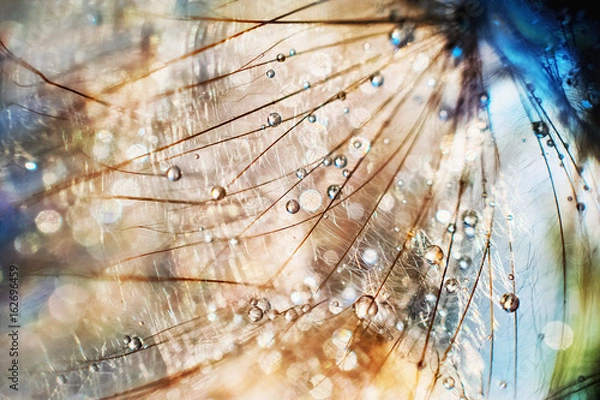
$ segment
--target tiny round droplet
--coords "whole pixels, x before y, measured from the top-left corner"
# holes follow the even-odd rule
[[[286,321],[290,322],[294,320],[298,317],[298,312],[293,308],[289,308],[285,313],[284,317],[286,320]]]
[[[457,279],[453,278],[451,278],[445,281],[445,286],[446,290],[450,293],[456,293],[458,290],[460,286],[460,284]]]
[[[141,349],[143,344],[142,340],[138,337],[133,337],[129,343],[128,346],[129,349],[133,351]]]
[[[59,384],[65,384],[67,381],[67,379],[65,375],[61,374],[56,377],[56,382]]]
[[[266,298],[262,298],[257,301],[256,306],[258,307],[266,313],[271,310],[271,305],[268,299]]]
[[[221,186],[214,186],[211,190],[210,195],[211,193],[211,197],[215,200],[220,200],[224,198],[226,194],[226,189]]]
[[[384,78],[382,74],[379,72],[377,72],[373,74],[370,79],[371,85],[374,87],[378,87],[382,86],[384,82]]]
[[[520,301],[516,294],[512,293],[507,293],[502,296],[500,300],[500,304],[505,311],[508,312],[514,312],[518,309]]]
[[[454,223],[450,223],[447,227],[447,231],[450,233],[452,233],[456,232],[456,225]]]
[[[280,114],[275,112],[270,114],[269,115],[267,119],[268,124],[273,127],[280,125],[282,122],[282,118]]]
[[[249,309],[248,314],[248,318],[253,322],[259,322],[263,317],[264,313],[262,309],[258,307],[254,306]]]
[[[166,174],[167,178],[171,181],[177,181],[181,179],[182,175],[181,169],[176,166],[172,166],[167,169]]]
[[[304,179],[302,178],[306,177],[307,173],[306,169],[302,168],[298,168],[296,171],[296,177],[299,179]]]
[[[296,214],[300,209],[300,205],[298,201],[294,199],[290,200],[286,203],[286,209],[288,213],[292,214]]]
[[[377,315],[378,311],[378,307],[373,297],[369,295],[362,295],[353,305],[353,309],[356,316],[360,319],[369,319]]]
[[[538,138],[542,138],[546,137],[549,133],[549,130],[547,124],[543,121],[537,121],[532,123],[532,128],[534,133]]]
[[[515,277],[514,274],[510,273],[509,275],[508,273],[508,279],[512,281],[516,278]]]
[[[455,386],[455,380],[454,378],[449,376],[449,377],[444,378],[442,383],[443,383],[444,388],[445,388],[449,390],[454,388]]]
[[[282,53],[280,53],[276,56],[276,60],[279,62],[284,62],[286,60],[286,56]]]
[[[99,372],[99,367],[96,363],[94,363],[90,365],[89,366],[88,368],[90,372]]]
[[[266,72],[266,76],[269,78],[271,78],[275,77],[276,74],[274,70],[271,69]]]
[[[335,199],[338,195],[340,192],[340,187],[337,185],[330,185],[327,189],[327,194],[330,199]]]
[[[130,343],[131,339],[132,338],[128,335],[125,335],[123,339],[124,344],[126,345]]]
[[[434,265],[438,265],[442,263],[443,262],[444,254],[443,250],[438,246],[436,245],[432,245],[428,247],[427,247],[424,253],[423,257],[427,263]]]
[[[499,387],[502,389],[505,389],[507,387],[507,383],[506,381],[502,381],[499,383]]]
[[[293,57],[293,55],[294,57],[297,53],[295,49],[290,49],[289,52],[289,56]]]
[[[330,312],[335,315],[339,314],[343,309],[342,305],[340,303],[337,299],[333,299],[329,304],[329,308],[328,306]]]
[[[586,205],[584,203],[580,202],[578,202],[576,206],[576,207],[578,211],[578,212],[582,213],[586,209]]]
[[[311,308],[309,304],[304,304],[301,308],[301,312],[304,313],[305,313],[309,312]]]
[[[312,123],[316,122],[316,118],[317,119],[315,115],[313,114],[311,114],[307,117],[308,121],[308,122]]]
[[[347,158],[343,155],[339,155],[334,158],[334,165],[338,168],[342,169],[346,167],[347,165]]]
[[[477,224],[479,220],[477,213],[473,210],[468,210],[463,213],[462,217],[463,223],[465,227],[475,227]]]

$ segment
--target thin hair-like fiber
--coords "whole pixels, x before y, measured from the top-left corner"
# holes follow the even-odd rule
[[[230,399],[508,399],[583,399],[600,397],[599,282],[598,111],[597,35],[600,31],[594,10],[578,1],[408,0],[351,2],[339,0],[78,1],[32,2],[0,2],[0,214],[2,310],[0,351],[16,346],[9,325],[18,323],[18,350],[2,365],[1,395],[27,399]],[[6,371],[18,360],[18,392]]]

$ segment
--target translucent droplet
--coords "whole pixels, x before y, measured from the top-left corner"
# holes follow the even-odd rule
[[[328,308],[331,313],[335,315],[339,314],[343,309],[342,305],[340,303],[337,299],[333,299],[329,304],[329,306]]]
[[[342,175],[344,178],[348,178],[350,174],[350,171],[347,169],[343,169],[342,171]]]
[[[94,363],[90,365],[89,366],[88,368],[90,372],[99,372],[99,367],[96,363]]]
[[[499,382],[499,386],[501,389],[505,389],[507,386],[507,382],[505,381],[501,381]]]
[[[547,136],[549,134],[549,130],[547,124],[543,121],[536,121],[532,123],[532,125],[533,133],[539,138],[543,138]]]
[[[445,388],[449,390],[454,388],[455,386],[455,380],[453,377],[449,376],[449,377],[444,378],[442,382],[444,387]]]
[[[302,178],[306,177],[307,173],[306,169],[302,168],[298,168],[296,171],[296,177],[299,179],[304,179]]]
[[[395,28],[391,31],[389,35],[389,39],[392,45],[397,48],[401,48],[406,46],[414,40],[413,28],[411,26],[399,27],[401,26]]]
[[[447,231],[450,233],[452,233],[456,232],[456,225],[454,223],[450,223],[447,227]]]
[[[65,375],[61,374],[56,377],[56,382],[59,384],[65,384],[67,383],[67,379]]]
[[[428,247],[427,247],[424,253],[423,257],[427,263],[434,265],[438,265],[442,263],[443,262],[444,254],[443,250],[440,247],[436,245],[432,245]]]
[[[297,53],[295,49],[290,49],[289,52],[289,56],[292,57],[296,55]]]
[[[515,277],[514,274],[510,273],[509,275],[508,273],[508,279],[512,281],[516,278]]]
[[[325,157],[324,157],[322,161],[322,165],[325,167],[327,167],[331,166],[333,162],[331,157],[327,156]]]
[[[337,185],[330,185],[327,189],[327,194],[329,198],[333,200],[334,199],[339,195],[340,191],[340,187]]]
[[[294,320],[298,317],[298,312],[293,308],[289,308],[285,313],[284,317],[286,320],[286,321],[290,322]]]
[[[263,317],[264,313],[262,309],[256,306],[254,306],[249,309],[248,314],[248,318],[253,322],[259,322]]]
[[[134,351],[138,350],[142,348],[143,342],[138,336],[131,338],[131,340],[128,344],[128,348],[133,351]]]
[[[488,94],[489,93],[482,93],[479,98],[480,100],[480,105],[483,107],[487,107],[490,103],[490,98]]]
[[[305,313],[309,312],[311,308],[309,304],[304,304],[301,308],[301,312],[304,313]]]
[[[582,213],[586,209],[586,205],[584,203],[580,202],[578,202],[576,206],[576,207],[578,211],[578,212]]]
[[[282,122],[282,118],[280,114],[275,112],[268,115],[267,121],[268,125],[272,126],[273,127],[280,125]]]
[[[403,321],[397,321],[397,323],[395,325],[396,330],[398,330],[400,332],[404,331],[405,327],[405,325]]]
[[[316,122],[316,118],[317,119],[315,115],[313,114],[311,114],[307,117],[308,121],[308,122],[312,123]]]
[[[378,307],[373,297],[369,295],[362,295],[353,305],[353,309],[356,316],[360,319],[369,319],[377,315]]]
[[[379,72],[375,72],[370,78],[371,85],[374,87],[378,87],[382,86],[384,82],[384,78],[382,74]]]
[[[172,166],[167,169],[166,174],[167,178],[171,181],[177,181],[181,179],[182,175],[181,169],[176,166]]]
[[[300,209],[300,205],[298,201],[294,199],[290,200],[286,203],[286,209],[288,213],[292,214],[296,214]]]
[[[279,62],[284,62],[286,60],[286,56],[284,54],[280,53],[276,56],[276,60]]]
[[[459,290],[460,286],[460,284],[458,280],[454,278],[451,278],[446,280],[444,285],[446,289],[449,293],[455,293]]]
[[[463,223],[465,227],[475,227],[477,224],[479,220],[477,213],[473,210],[468,210],[463,213],[462,217]]]
[[[310,82],[306,81],[303,83],[303,87],[305,90],[310,88],[311,86]]]
[[[271,69],[266,72],[266,76],[269,78],[271,78],[275,77],[276,74],[274,70]]]
[[[131,339],[131,337],[127,335],[125,335],[123,339],[123,343],[126,345],[128,345],[130,343]]]
[[[507,293],[502,296],[500,300],[500,304],[505,311],[508,312],[514,312],[518,309],[520,301],[516,294],[512,293]]]
[[[338,168],[342,169],[346,167],[347,165],[347,158],[343,155],[339,155],[334,158],[334,165]]]
[[[211,190],[210,194],[213,199],[215,200],[219,200],[223,199],[226,195],[226,189],[221,186],[214,186]]]

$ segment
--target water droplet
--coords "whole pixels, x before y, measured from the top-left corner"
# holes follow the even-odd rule
[[[463,213],[462,217],[463,223],[465,227],[472,227],[474,228],[477,224],[479,220],[477,213],[473,210],[468,210]]]
[[[271,69],[266,72],[266,76],[269,78],[274,78],[276,74],[274,70]]]
[[[460,286],[460,284],[458,280],[454,278],[450,278],[445,281],[445,286],[446,290],[450,293],[455,293],[459,290]]]
[[[304,179],[302,178],[306,177],[307,173],[306,169],[302,168],[298,168],[296,171],[296,177],[299,179]]]
[[[311,308],[309,304],[304,304],[301,308],[301,312],[304,313],[305,313],[309,312]]]
[[[59,384],[65,384],[67,383],[67,379],[65,375],[61,374],[56,377],[56,382]]]
[[[131,337],[127,335],[125,335],[123,339],[123,343],[126,345],[128,345],[130,343],[131,339]]]
[[[450,233],[452,233],[456,232],[456,225],[454,223],[450,223],[447,227],[447,231]]]
[[[404,47],[413,41],[414,39],[413,29],[412,26],[406,26],[404,27],[398,26],[391,31],[389,35],[389,39],[392,45],[397,48],[401,48]]]
[[[449,114],[447,110],[443,109],[439,111],[438,116],[440,120],[445,121],[448,119]]]
[[[444,378],[442,383],[443,383],[444,388],[445,388],[449,390],[454,388],[455,386],[455,380],[454,378],[449,376],[449,377]]]
[[[296,214],[300,209],[300,205],[297,200],[293,199],[291,200],[289,200],[286,204],[286,209],[288,213],[292,214]]]
[[[520,301],[518,297],[513,293],[507,293],[503,295],[502,296],[500,300],[500,304],[505,311],[508,312],[514,312],[518,309]]]
[[[425,261],[432,265],[438,265],[442,263],[443,262],[444,254],[443,250],[440,247],[436,245],[432,245],[428,247],[427,247],[424,253],[423,257]]]
[[[353,305],[353,309],[356,316],[360,319],[369,319],[377,315],[378,311],[378,307],[373,297],[369,295],[362,295]]]
[[[333,299],[329,304],[329,310],[332,314],[336,315],[343,311],[343,308],[339,301],[337,299]]]
[[[316,118],[317,119],[315,115],[314,114],[310,114],[307,118],[309,123],[312,123],[316,122]]]
[[[397,321],[395,325],[396,330],[400,331],[400,332],[404,331],[405,327],[405,325],[403,321]]]
[[[553,140],[552,139],[548,139],[547,142],[546,141],[548,147],[554,147],[555,145]]]
[[[332,165],[332,158],[328,156],[327,156],[322,159],[322,164],[324,167],[328,167]]]
[[[286,321],[290,322],[294,320],[298,317],[298,312],[293,308],[289,308],[285,313],[284,317],[286,320]]]
[[[333,200],[334,199],[339,195],[340,191],[340,187],[337,185],[330,185],[327,189],[327,194],[329,198]]]
[[[132,351],[135,351],[141,349],[143,344],[143,342],[140,338],[136,336],[135,338],[134,336],[128,344],[128,348]]]
[[[576,207],[578,211],[578,212],[582,213],[586,209],[586,205],[584,203],[580,202],[578,202],[576,206]]]
[[[249,304],[253,306],[256,306],[258,304],[258,300],[256,298],[252,298],[249,300]]]
[[[549,133],[549,130],[547,124],[543,121],[536,121],[532,123],[532,128],[533,132],[538,138],[542,138],[546,137]]]
[[[348,107],[344,107],[342,110],[342,111],[344,114],[348,114],[349,113],[349,109]]]
[[[490,98],[488,94],[489,93],[482,93],[479,98],[480,102],[480,105],[483,107],[487,107],[490,103]]]
[[[346,167],[347,165],[347,158],[343,155],[337,155],[334,160],[334,164],[336,167],[341,169]]]
[[[88,370],[91,372],[99,372],[99,367],[96,363],[92,363],[94,364],[89,365]]]
[[[379,72],[375,72],[370,78],[371,85],[374,87],[378,87],[382,86],[384,82],[384,78],[382,74]]]
[[[499,386],[501,389],[505,389],[507,386],[507,382],[505,381],[501,381],[500,383],[499,381]]]
[[[514,274],[510,273],[509,275],[508,273],[508,279],[512,281],[516,278],[515,277]]]
[[[264,313],[262,309],[256,306],[254,306],[249,309],[248,314],[248,318],[253,322],[258,322],[262,320]]]
[[[343,91],[342,91],[338,93],[336,97],[338,100],[342,100],[342,101],[346,99],[346,93]]]
[[[276,319],[279,314],[280,313],[276,310],[272,309],[268,311],[267,315],[270,320],[272,320]]]
[[[297,53],[295,49],[290,49],[289,52],[289,56],[292,57],[296,55]]]
[[[303,87],[305,90],[310,88],[311,86],[311,84],[307,81],[306,80],[303,84]]]
[[[226,195],[226,189],[221,186],[214,186],[211,190],[210,194],[213,199],[215,200],[219,200],[223,199]]]
[[[284,62],[286,60],[286,56],[284,54],[280,53],[276,56],[276,60],[279,62]]]
[[[270,114],[269,115],[267,119],[268,125],[272,126],[273,127],[280,125],[282,122],[282,118],[280,114],[275,112]]]
[[[171,181],[177,181],[181,179],[182,175],[182,173],[179,167],[175,166],[172,166],[167,169],[166,174],[167,178]]]

